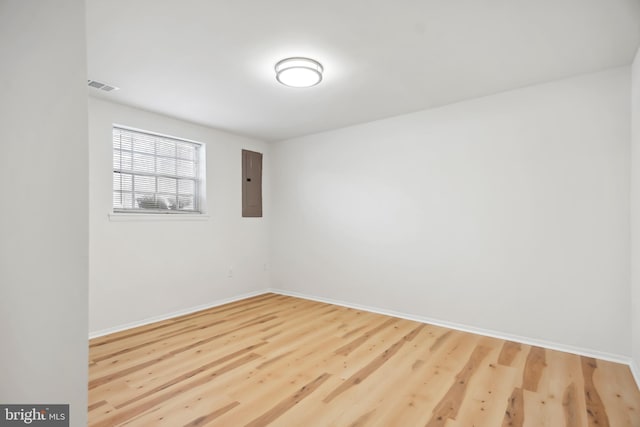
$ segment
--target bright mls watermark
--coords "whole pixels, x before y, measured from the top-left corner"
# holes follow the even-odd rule
[[[9,426],[24,426],[26,425],[44,427],[69,427],[69,404],[41,405],[17,405],[0,405],[0,427]]]

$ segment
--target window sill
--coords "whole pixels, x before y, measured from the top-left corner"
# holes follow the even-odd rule
[[[108,216],[110,221],[114,222],[133,221],[206,221],[210,219],[209,215],[203,214],[169,214],[127,213],[109,213]]]

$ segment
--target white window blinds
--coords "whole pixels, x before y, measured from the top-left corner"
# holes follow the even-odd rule
[[[180,213],[199,213],[201,181],[199,177],[201,148],[200,144],[139,131],[113,127],[113,212]]]

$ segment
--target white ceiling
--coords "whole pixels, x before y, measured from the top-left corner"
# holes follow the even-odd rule
[[[419,110],[569,76],[630,64],[640,41],[640,0],[204,0],[87,0],[88,77],[121,87],[120,91],[108,94],[91,88],[89,93],[111,100],[268,141],[279,140]],[[305,89],[289,88],[276,83],[273,67],[278,60],[290,56],[309,56],[324,64],[325,80],[316,87]]]

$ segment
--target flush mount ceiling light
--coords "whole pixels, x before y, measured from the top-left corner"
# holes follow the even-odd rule
[[[275,65],[276,79],[282,84],[287,86],[301,88],[314,86],[321,82],[324,70],[322,65],[318,62],[312,59],[300,57],[293,57],[281,60]]]

